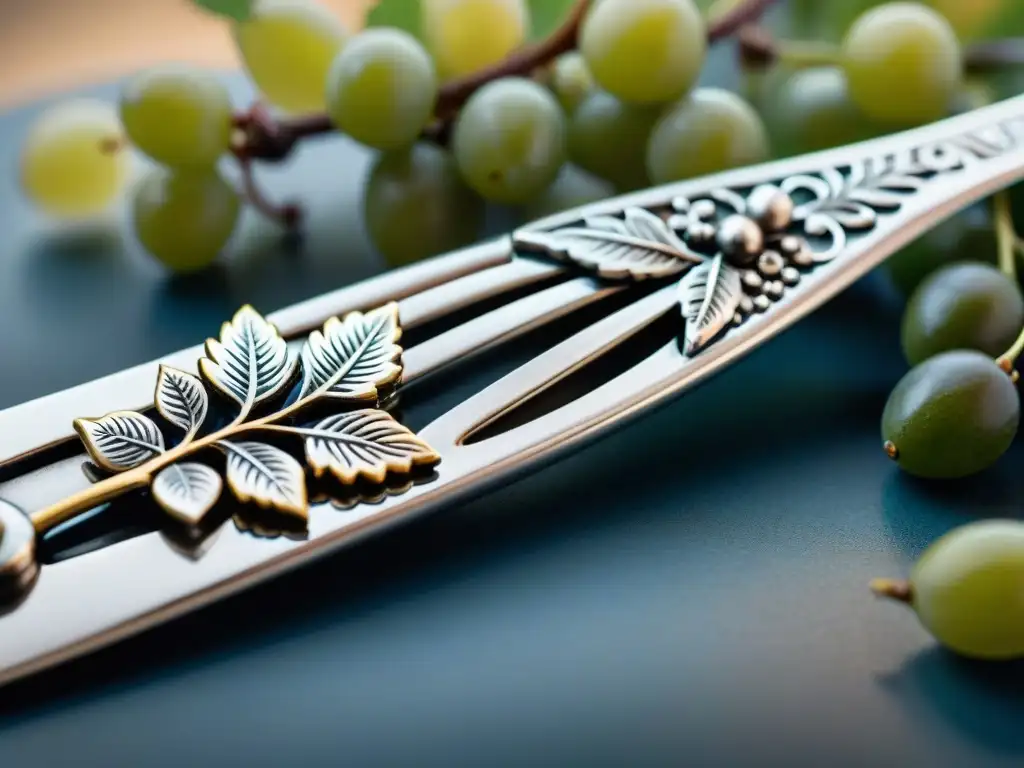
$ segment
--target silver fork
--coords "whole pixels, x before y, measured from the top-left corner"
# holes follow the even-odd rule
[[[309,334],[337,316],[345,316],[378,354],[379,390],[403,389],[436,372],[614,295],[625,305],[538,355],[452,409],[414,436],[382,415],[398,453],[343,453],[348,469],[378,462],[362,478],[398,474],[401,484],[341,514],[328,503],[309,503],[297,536],[259,537],[225,521],[196,551],[184,554],[154,532],[60,562],[38,566],[35,559],[38,534],[98,507],[105,480],[81,474],[84,455],[72,425],[76,418],[129,409],[151,410],[161,364],[197,374],[197,360],[214,353],[198,347],[0,412],[0,521],[0,582],[18,593],[0,622],[0,682],[7,682],[105,645],[233,593],[376,532],[482,491],[577,447],[708,378],[814,310],[931,226],[1024,176],[1024,96],[924,127],[874,141],[638,192],[546,218],[506,236],[300,303],[267,318],[290,345],[282,366],[315,343]],[[483,429],[668,315],[678,316],[678,332],[651,355],[562,407],[487,438]],[[382,333],[388,314],[374,309],[397,303],[396,322],[407,331],[513,292],[531,291],[402,351],[400,361]],[[407,481],[402,455],[436,466],[434,473]],[[386,396],[343,405],[367,414],[387,406]],[[141,487],[154,481],[145,472],[147,453],[131,471]],[[276,349],[275,338],[248,338],[253,350]],[[132,444],[113,442],[123,457]],[[303,382],[312,358],[303,353]],[[218,388],[204,372],[203,387]]]

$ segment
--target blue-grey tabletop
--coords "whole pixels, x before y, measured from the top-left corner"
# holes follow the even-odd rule
[[[938,650],[908,610],[872,599],[866,585],[873,576],[901,576],[926,545],[954,525],[984,516],[1017,516],[1024,493],[1020,446],[971,482],[927,486],[904,478],[880,449],[879,418],[886,396],[905,368],[898,347],[899,304],[875,274],[742,362],[659,412],[512,486],[421,521],[89,657],[0,690],[0,766],[670,765],[703,766],[1019,766],[1024,764],[1024,666],[971,664]],[[275,198],[301,197],[309,211],[307,238],[296,246],[256,217],[247,218],[223,267],[200,278],[171,280],[137,248],[120,219],[89,233],[61,233],[26,207],[16,188],[17,143],[41,105],[8,113],[0,121],[0,215],[4,234],[0,262],[0,406],[6,407],[193,344],[211,334],[242,301],[268,311],[381,272],[390,266],[368,243],[359,200],[371,155],[340,138],[308,143],[290,162],[262,176]],[[115,85],[94,91],[112,97]]]

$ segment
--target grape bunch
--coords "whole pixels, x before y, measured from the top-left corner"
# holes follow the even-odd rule
[[[59,106],[45,114],[25,138],[22,185],[29,199],[53,215],[77,218],[103,212],[129,186],[131,224],[139,244],[172,271],[191,272],[205,268],[226,250],[244,202],[295,226],[299,211],[271,206],[252,184],[251,162],[280,160],[306,134],[333,131],[378,152],[366,189],[365,206],[369,233],[391,262],[404,262],[466,244],[478,235],[486,201],[511,207],[532,218],[621,192],[767,159],[770,145],[760,115],[741,96],[723,89],[697,87],[712,33],[711,24],[693,0],[550,0],[564,12],[562,24],[531,50],[532,16],[552,12],[534,0],[419,0],[416,24],[387,25],[390,0],[381,0],[360,32],[352,34],[318,0],[254,0],[245,12],[228,20],[240,60],[262,99],[251,110],[236,112],[226,87],[214,73],[183,65],[153,67],[125,83],[118,105]],[[132,151],[145,159],[142,178],[130,180]],[[398,212],[410,220],[403,236],[385,223]],[[240,161],[241,183],[229,182],[230,159]]]

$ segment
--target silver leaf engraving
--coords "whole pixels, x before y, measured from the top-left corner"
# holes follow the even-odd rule
[[[181,462],[169,466],[160,471],[154,480],[152,486],[153,497],[164,510],[174,517],[190,525],[198,524],[220,497],[223,483],[219,473],[206,465],[194,462]]]
[[[227,482],[240,502],[253,502],[260,506],[273,509],[303,518],[307,518],[307,493],[303,468],[292,456],[275,446],[258,442],[236,442],[221,440],[216,444],[227,454]]]
[[[396,381],[402,372],[398,363],[403,349],[397,344],[401,335],[396,304],[392,303],[367,313],[351,312],[342,321],[335,317],[328,320],[321,330],[315,330],[309,336],[301,352],[303,376],[300,398],[306,397],[315,392],[331,397],[358,400],[377,400],[378,389]]]
[[[350,484],[360,477],[375,483],[382,483],[390,472],[408,473],[413,466],[433,465],[440,460],[440,456],[426,443],[384,411],[367,409],[328,417],[312,428],[300,430],[306,436],[305,445],[307,462],[317,476],[329,472],[343,483]]]
[[[102,468],[112,472],[119,472],[134,468],[164,451],[164,439],[157,425],[147,417],[134,411],[117,411],[97,419],[80,418],[75,420],[74,425],[93,461]]]
[[[702,257],[691,250],[660,217],[642,208],[626,208],[623,220],[610,216],[595,216],[585,219],[582,226],[565,227],[548,232],[519,232],[514,235],[513,247],[524,252],[537,252],[596,271],[600,276],[611,279],[631,279],[635,280],[664,277],[681,273],[694,264],[702,262]]]
[[[158,375],[154,403],[159,413],[170,422],[182,429],[191,437],[201,426],[206,416],[208,405],[208,397],[200,379],[192,374],[161,364]]]
[[[244,412],[280,393],[289,382],[298,362],[288,352],[287,344],[274,327],[247,304],[237,312],[231,322],[223,324],[219,340],[209,339],[206,345],[207,357],[200,360],[200,370],[204,377],[222,393],[242,406]]]
[[[723,256],[719,255],[691,270],[682,280],[679,286],[681,311],[686,320],[685,338],[687,355],[694,355],[716,338],[732,321],[740,302],[742,291],[740,273],[725,262]]]

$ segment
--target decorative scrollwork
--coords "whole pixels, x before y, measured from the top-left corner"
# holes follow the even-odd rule
[[[608,214],[583,218],[582,222],[545,232],[523,231],[514,234],[513,243],[519,251],[539,253],[595,270],[601,277],[619,280],[678,277],[681,310],[685,320],[685,354],[697,354],[732,325],[739,325],[752,315],[766,311],[800,281],[802,274],[834,260],[855,237],[875,229],[883,216],[897,212],[910,197],[941,176],[1016,149],[1024,140],[1024,118],[1014,118],[961,135],[914,146],[811,173],[793,175],[749,189],[714,188],[699,198],[675,197],[665,207],[627,208],[620,217]]]
[[[175,446],[169,447],[157,422],[140,413],[121,411],[96,419],[79,419],[74,423],[94,464],[114,475],[94,480],[106,490],[118,491],[148,485],[155,501],[170,515],[188,525],[198,525],[216,504],[225,484],[218,470],[196,459],[203,449],[219,449],[226,457],[226,485],[238,500],[304,521],[309,513],[305,467],[284,448],[254,438],[259,432],[293,440],[297,448],[304,446],[307,466],[317,475],[329,473],[343,484],[381,483],[441,460],[436,451],[380,408],[380,396],[401,377],[400,327],[395,303],[364,313],[354,312],[342,319],[332,318],[308,337],[298,357],[291,354],[277,330],[251,307],[244,307],[222,328],[219,340],[209,340],[198,366],[203,378],[165,366],[158,371],[154,407],[167,423],[185,433]],[[228,425],[200,436],[211,403],[203,381],[237,405],[235,418]],[[310,427],[294,420],[308,405],[341,402],[361,409],[323,418]],[[301,369],[300,384],[291,404],[282,404],[297,369]],[[256,403],[272,407],[270,413],[256,418],[251,414]]]

